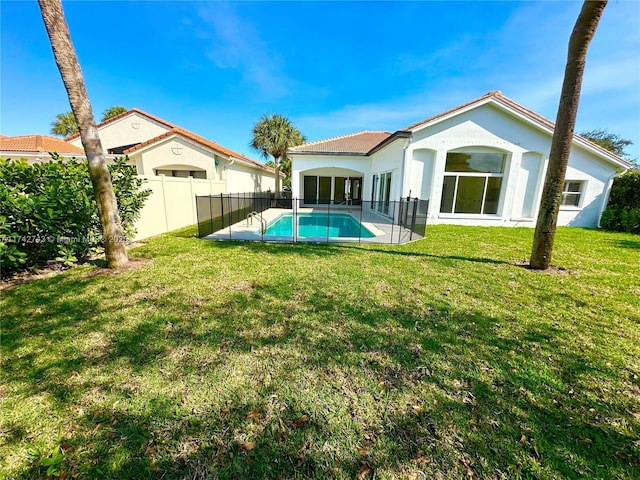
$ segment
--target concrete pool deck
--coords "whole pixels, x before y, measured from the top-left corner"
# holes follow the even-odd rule
[[[361,210],[357,208],[332,208],[330,214],[349,214],[376,236],[372,238],[344,237],[297,237],[294,241],[303,242],[362,243],[405,243],[423,238],[422,236],[396,224],[392,224],[391,219],[374,211]],[[208,235],[202,238],[213,240],[273,241],[278,242],[294,242],[293,236],[261,236],[262,224],[270,225],[283,214],[291,214],[294,210],[278,208],[270,208],[255,217],[243,220],[221,230]],[[296,208],[296,214],[318,213],[327,214],[327,208],[306,208]]]

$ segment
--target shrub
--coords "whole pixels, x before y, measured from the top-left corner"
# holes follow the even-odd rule
[[[101,225],[86,163],[73,158],[66,160],[52,153],[52,161],[29,165],[26,160],[0,159],[0,204],[2,208],[0,219],[0,256],[3,276],[19,270],[43,264],[51,260],[71,264],[97,250],[102,244]],[[135,177],[135,169],[127,165],[127,158],[122,156],[109,165],[125,236],[130,239],[135,234],[134,225],[151,190],[139,190],[143,181]]]
[[[610,230],[636,233],[640,233],[640,170],[633,170],[622,175],[614,179],[607,208],[603,213],[601,220],[601,226],[606,229]]]

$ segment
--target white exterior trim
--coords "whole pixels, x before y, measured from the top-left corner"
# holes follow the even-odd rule
[[[363,173],[363,201],[372,200],[372,176],[388,171],[392,171],[391,199],[396,200],[409,195],[429,200],[428,217],[430,223],[446,223],[471,225],[535,226],[547,168],[553,128],[534,113],[519,109],[499,95],[490,94],[481,99],[415,126],[401,136],[392,139],[381,148],[358,154],[315,153],[308,151],[297,153],[293,151],[288,153],[292,161],[292,197],[302,198],[302,182],[305,171],[323,171],[329,177],[333,169],[348,169]],[[483,152],[494,151],[506,154],[496,214],[470,214],[441,212],[441,202],[445,176],[456,175],[456,179],[475,176],[485,178],[486,174],[444,172],[448,153],[453,151]],[[584,182],[578,207],[561,206],[557,224],[596,228],[608,197],[613,177],[630,168],[626,161],[604,150],[579,136],[575,136],[572,145],[566,179]],[[466,182],[467,196],[483,205],[489,183],[487,179],[480,199],[479,184]],[[405,137],[403,142],[395,141]]]

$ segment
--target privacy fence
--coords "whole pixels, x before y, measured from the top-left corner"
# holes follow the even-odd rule
[[[278,199],[273,192],[248,193],[196,196],[196,205],[199,236],[222,240],[239,240],[297,242],[346,242],[399,244],[422,238],[426,229],[428,201],[415,198],[407,198],[396,201],[374,202],[364,201],[335,203],[331,202],[323,203],[301,199],[290,198],[290,192],[282,192]]]

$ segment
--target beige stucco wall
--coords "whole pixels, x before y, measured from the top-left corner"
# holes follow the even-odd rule
[[[162,134],[170,130],[170,128],[137,113],[133,113],[99,128],[98,132],[104,149],[127,145],[140,143]],[[80,138],[78,137],[68,142],[74,145],[82,147]]]
[[[227,193],[224,182],[207,179],[180,178],[160,176],[142,177],[144,181],[142,188],[151,189],[152,193],[146,202],[139,219],[135,226],[137,230],[136,241],[197,223],[195,200],[195,195],[214,195],[222,193]]]
[[[137,166],[139,175],[155,175],[156,169],[203,170],[207,172],[207,179],[221,179],[215,168],[215,154],[211,150],[204,148],[177,135],[173,135],[163,140],[137,152],[133,152],[130,156]]]
[[[257,192],[270,190],[275,191],[275,175],[258,169],[246,166],[236,161],[231,164],[227,162],[222,166],[223,176],[226,180],[227,189],[228,193],[234,193]]]

